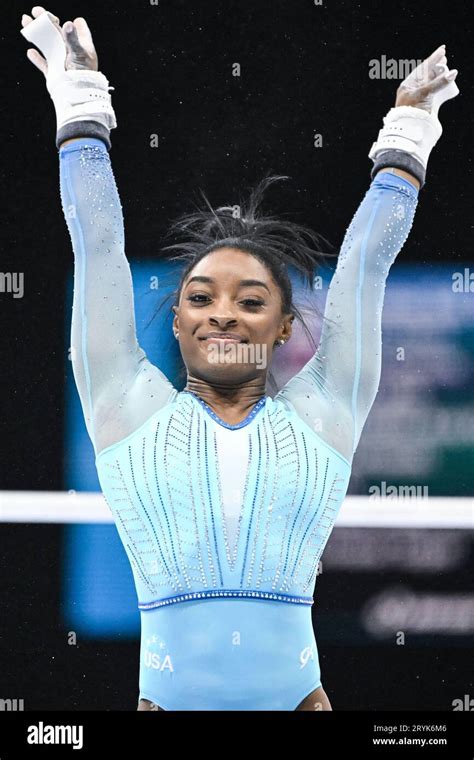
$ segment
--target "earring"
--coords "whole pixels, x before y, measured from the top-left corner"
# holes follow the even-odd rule
[[[175,335],[175,338],[178,339],[179,337],[179,333],[178,331]]]
[[[279,342],[280,345],[284,345],[286,341],[284,339],[280,339]]]

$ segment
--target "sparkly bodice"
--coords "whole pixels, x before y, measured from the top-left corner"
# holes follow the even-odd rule
[[[117,527],[133,569],[140,609],[148,609],[187,600],[223,596],[252,597],[307,604],[311,604],[319,560],[346,492],[350,475],[350,464],[316,435],[295,413],[268,396],[262,398],[243,422],[233,426],[223,424],[196,395],[182,391],[135,432],[122,441],[105,449],[97,456],[96,463],[102,489],[115,518]]]

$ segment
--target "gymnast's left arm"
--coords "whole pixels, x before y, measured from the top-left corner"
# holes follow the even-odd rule
[[[443,131],[437,116],[440,104],[460,92],[454,82],[456,74],[447,70],[444,46],[441,46],[398,87],[396,106],[390,110],[369,155],[373,159],[372,182],[345,234],[335,271],[328,290],[320,341],[317,351],[298,373],[284,386],[276,397],[289,406],[328,444],[350,462],[355,453],[362,430],[377,394],[381,373],[382,331],[382,312],[386,282],[390,268],[405,243],[413,223],[420,188],[424,186],[428,156]]]
[[[319,346],[315,354],[278,394],[279,398],[290,403],[309,426],[350,462],[366,418],[377,392],[381,370],[381,317],[386,279],[391,265],[402,247],[410,231],[417,204],[418,191],[410,181],[398,175],[380,171],[372,182],[346,232],[339,255],[336,269],[329,285]]]

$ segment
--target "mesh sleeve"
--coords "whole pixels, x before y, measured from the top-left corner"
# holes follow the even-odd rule
[[[390,267],[406,241],[411,228],[418,200],[418,191],[412,183],[398,175],[380,171],[373,180],[346,232],[327,296],[320,342],[316,352],[298,373],[289,380],[276,397],[292,409],[328,444],[350,461],[357,447],[362,430],[377,393],[381,374],[382,330],[382,312],[386,282]]]
[[[149,361],[137,341],[134,310],[133,286],[130,269],[124,250],[124,226],[122,210],[108,151],[104,141],[91,137],[79,139],[60,148],[59,156],[61,201],[74,252],[74,283],[71,337],[71,356],[74,376],[81,402],[87,429],[96,453],[133,432],[158,409],[167,403],[177,392],[163,373]]]

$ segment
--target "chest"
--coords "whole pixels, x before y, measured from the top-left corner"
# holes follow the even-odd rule
[[[347,482],[339,460],[331,457],[312,435],[308,435],[283,416],[262,415],[250,425],[237,429],[229,429],[203,415],[185,417],[181,414],[157,422],[101,464],[101,483],[109,504],[124,524],[131,521],[152,531],[163,544],[175,545],[188,556],[197,550],[226,556],[229,568],[235,567],[237,556],[272,556],[285,551],[283,547],[301,546],[318,532],[325,537],[334,522]]]

